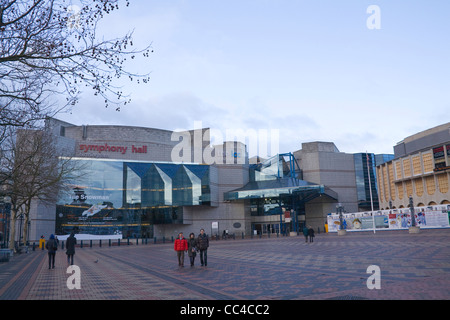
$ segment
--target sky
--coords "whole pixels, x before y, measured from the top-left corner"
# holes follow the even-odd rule
[[[151,43],[153,52],[148,59],[140,59],[129,65],[129,70],[142,73],[150,72],[150,81],[147,85],[125,82],[122,90],[130,95],[132,101],[118,112],[111,108],[105,109],[102,100],[95,99],[91,92],[86,92],[72,111],[59,114],[57,118],[78,125],[121,125],[150,127],[170,130],[193,129],[198,125],[216,130],[226,139],[227,132],[240,129],[279,135],[279,145],[273,149],[282,153],[300,150],[302,143],[316,141],[333,142],[341,152],[393,153],[393,146],[408,136],[450,121],[450,2],[445,0],[369,0],[151,0],[131,0],[130,5],[108,15],[100,25],[99,34],[114,38],[133,30],[134,47],[142,48]]]

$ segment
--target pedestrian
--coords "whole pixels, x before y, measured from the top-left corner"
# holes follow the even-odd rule
[[[174,249],[177,253],[178,262],[180,267],[184,267],[184,254],[188,249],[188,245],[187,241],[184,237],[182,232],[180,232],[177,239],[175,240],[174,245]]]
[[[197,240],[194,233],[192,233],[189,235],[188,246],[188,255],[190,259],[190,263],[191,267],[194,266],[195,259],[197,250]]]
[[[72,231],[70,235],[67,239],[66,244],[66,252],[68,265],[73,265],[73,260],[75,252],[75,246],[77,243],[77,241],[74,235],[74,231]]]
[[[45,246],[48,251],[49,263],[49,269],[54,269],[55,265],[55,257],[57,249],[57,243],[53,234],[51,234],[50,239],[47,241],[46,246]]]
[[[314,229],[310,226],[308,230],[309,240],[309,242],[313,242],[314,236]]]
[[[204,231],[204,229],[201,229],[197,240],[198,244],[198,248],[200,251],[200,258],[201,266],[207,266],[207,250],[209,246],[209,239],[207,235]]]
[[[303,234],[305,238],[305,242],[307,243],[308,242],[308,238],[309,230],[306,225],[305,225],[303,229]]]

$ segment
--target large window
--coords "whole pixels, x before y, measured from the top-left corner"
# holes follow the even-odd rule
[[[125,237],[144,236],[151,236],[153,224],[183,223],[183,206],[210,205],[209,166],[203,165],[172,164],[168,163],[150,163],[130,162],[90,159],[72,159],[78,162],[76,167],[80,168],[77,174],[78,178],[69,182],[66,191],[61,194],[57,203],[57,234],[66,234],[73,230],[79,233],[98,234],[121,234]]]

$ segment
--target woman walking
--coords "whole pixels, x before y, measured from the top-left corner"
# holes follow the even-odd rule
[[[197,240],[194,233],[192,233],[189,235],[188,246],[188,255],[190,259],[190,263],[191,267],[194,266],[195,259],[197,250]]]

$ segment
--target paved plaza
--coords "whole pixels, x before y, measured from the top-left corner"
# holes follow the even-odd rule
[[[0,300],[253,300],[343,300],[348,299],[367,300],[448,300],[450,296],[450,229],[428,229],[416,234],[410,234],[406,231],[353,232],[344,235],[317,233],[313,243],[305,243],[304,236],[279,237],[210,241],[207,267],[201,267],[198,255],[195,267],[190,267],[187,256],[183,268],[179,267],[172,243],[128,245],[76,248],[75,263],[80,269],[80,289],[68,289],[66,280],[72,275],[67,272],[66,254],[61,249],[56,253],[56,268],[49,271],[46,251],[37,250],[33,252],[16,255],[8,262],[0,263]],[[372,274],[367,273],[367,268],[373,265],[380,267],[380,289],[368,289],[367,280]]]

